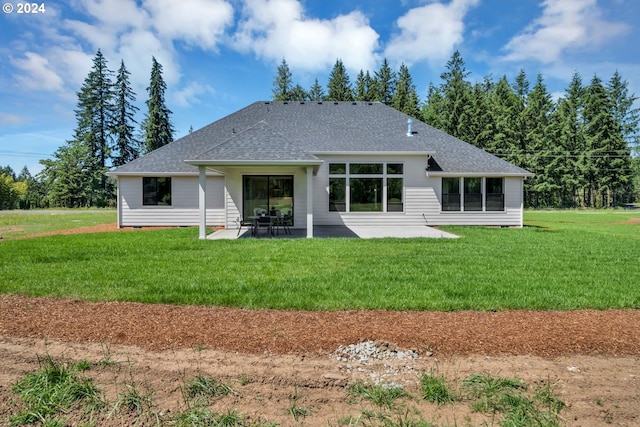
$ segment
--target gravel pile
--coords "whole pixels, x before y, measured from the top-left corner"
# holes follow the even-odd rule
[[[411,349],[407,350],[398,348],[397,346],[385,341],[362,341],[356,344],[344,345],[339,346],[333,354],[333,358],[345,362],[356,361],[362,364],[367,364],[372,360],[388,360],[393,359],[402,360],[419,358],[418,351]]]

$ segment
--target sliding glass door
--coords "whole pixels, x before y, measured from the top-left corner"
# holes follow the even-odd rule
[[[252,216],[260,215],[262,213],[268,213],[276,211],[280,211],[283,216],[289,214],[293,219],[293,176],[267,175],[245,175],[243,178],[243,216],[245,220]]]

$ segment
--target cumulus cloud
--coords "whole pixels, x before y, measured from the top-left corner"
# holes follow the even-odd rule
[[[370,26],[367,18],[361,12],[356,11],[330,19],[315,19],[306,17],[301,3],[297,0],[247,0],[243,9],[237,32],[234,36],[234,46],[241,51],[252,52],[260,58],[276,62],[285,57],[291,68],[306,71],[325,70],[333,65],[338,58],[342,59],[345,66],[351,70],[372,69],[375,64],[379,35]]]
[[[65,88],[63,80],[56,72],[51,69],[48,59],[34,52],[26,52],[23,58],[15,58],[11,59],[12,65],[22,72],[15,77],[20,86],[25,88],[34,90],[61,91]]]
[[[601,12],[597,5],[597,0],[545,0],[542,4],[543,9],[542,16],[536,19],[521,33],[510,40],[504,48],[508,52],[504,59],[514,61],[532,59],[545,63],[550,63],[560,58],[561,54],[566,51],[598,46],[616,36],[627,31],[628,27],[624,24],[606,21],[602,19]]]
[[[208,85],[204,85],[196,82],[192,82],[180,90],[174,92],[172,98],[177,106],[184,107],[189,106],[200,102],[200,97],[207,94],[211,95],[215,93],[214,89]]]
[[[411,64],[426,60],[433,63],[440,63],[449,57],[457,45],[463,41],[464,29],[464,19],[468,11],[479,3],[479,0],[453,0],[449,4],[437,3],[432,3],[419,7],[411,9],[396,21],[398,31],[391,39],[387,45],[384,54],[388,59]]]

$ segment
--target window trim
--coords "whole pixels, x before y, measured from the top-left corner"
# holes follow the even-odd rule
[[[342,213],[365,214],[400,213],[405,213],[406,196],[405,177],[404,171],[405,163],[401,161],[335,161],[328,164],[328,172],[327,191],[329,198],[326,208],[329,213],[337,212]],[[382,179],[382,193],[379,197],[382,208],[381,210],[361,211],[351,211],[351,179]],[[344,210],[331,210],[332,203],[329,183],[331,179],[345,179]],[[398,210],[389,210],[388,189],[388,179],[402,179],[401,202],[393,202],[402,205],[402,208]],[[353,164],[372,164],[381,165],[382,173],[350,173],[350,166]],[[344,165],[345,173],[331,173],[331,166],[334,165]],[[388,165],[400,165],[402,173],[388,173]]]

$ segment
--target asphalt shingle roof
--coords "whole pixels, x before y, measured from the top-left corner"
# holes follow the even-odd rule
[[[269,102],[256,102],[238,111],[112,171],[113,174],[157,173],[195,173],[198,169],[184,160],[205,161],[262,161],[266,163],[282,161],[318,161],[317,153],[340,152],[398,152],[422,154],[427,152],[432,153],[431,165],[434,171],[449,173],[470,174],[474,173],[493,174],[528,175],[526,171],[415,119],[412,124],[413,136],[407,136],[407,115],[381,103],[355,102],[300,102],[273,101]]]

